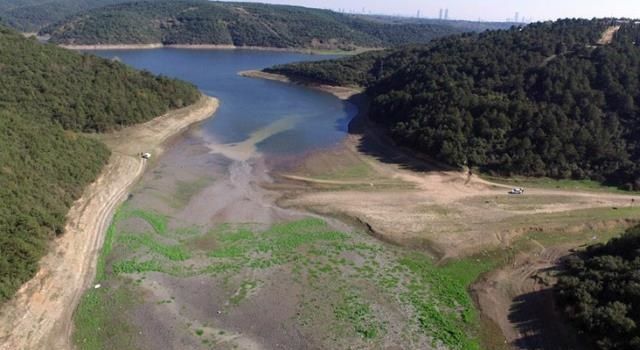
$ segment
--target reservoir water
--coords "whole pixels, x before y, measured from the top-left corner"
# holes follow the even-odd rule
[[[261,135],[254,135],[258,142],[257,147],[260,152],[266,154],[284,154],[299,153],[335,144],[344,137],[348,122],[355,112],[355,107],[328,94],[297,86],[277,82],[241,77],[236,73],[246,70],[260,69],[278,64],[331,58],[323,56],[276,52],[241,50],[197,50],[161,49],[157,50],[139,50],[95,51],[98,55],[108,58],[117,58],[127,64],[156,73],[188,81],[196,85],[205,93],[220,99],[221,105],[215,117],[202,125],[202,136],[205,141],[215,141],[222,144],[242,142],[250,138],[253,133],[262,131]]]

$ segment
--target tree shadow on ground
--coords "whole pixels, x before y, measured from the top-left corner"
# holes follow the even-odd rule
[[[358,113],[350,122],[348,132],[353,135],[357,135],[361,137],[360,142],[357,147],[358,151],[362,153],[373,157],[382,163],[398,165],[401,169],[422,172],[457,171],[461,170],[439,162],[408,148],[397,145],[391,138],[384,127],[372,121],[368,118],[369,108],[369,102],[368,98],[364,93],[352,96],[348,101],[358,107]]]
[[[517,329],[522,336],[513,342],[513,346],[517,349],[538,350],[591,350],[590,346],[580,339],[578,333],[567,321],[558,308],[553,287],[548,287],[540,290],[520,295],[513,299],[509,315],[509,320]]]

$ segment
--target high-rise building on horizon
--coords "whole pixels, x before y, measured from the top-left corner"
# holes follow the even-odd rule
[[[449,8],[445,9],[445,12],[444,19],[447,20],[449,19],[449,9],[447,9]]]
[[[515,15],[514,19],[516,23],[518,23],[520,18],[519,13],[520,12],[516,12]]]
[[[439,20],[443,20],[443,14],[444,10],[441,8],[439,11]]]

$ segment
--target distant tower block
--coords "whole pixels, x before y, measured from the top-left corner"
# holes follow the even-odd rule
[[[417,10],[417,17],[419,20],[420,16],[420,10]]]
[[[445,10],[441,9],[439,11],[439,19],[441,20],[443,19],[443,15],[444,11]]]
[[[515,15],[515,22],[518,23],[520,18],[519,13],[520,12],[516,12]]]
[[[449,19],[449,9],[445,9],[445,12],[444,19],[447,20]]]

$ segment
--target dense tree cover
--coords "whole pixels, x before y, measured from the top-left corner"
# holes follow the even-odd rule
[[[104,7],[80,13],[43,29],[42,33],[51,34],[51,42],[69,44],[132,44],[153,43],[176,44],[211,44],[289,48],[306,48],[351,50],[357,47],[382,47],[408,43],[425,43],[435,38],[455,33],[461,33],[463,29],[442,24],[416,23],[393,23],[373,20],[363,16],[351,16],[325,10],[288,6],[246,3],[211,2],[194,0],[186,1],[135,2]]]
[[[381,80],[388,77],[403,67],[413,64],[416,60],[419,53],[423,51],[423,47],[417,46],[393,50],[377,51],[371,51],[357,55],[337,59],[295,63],[280,65],[264,69],[267,72],[281,74],[302,80],[309,80],[332,85],[368,87]]]
[[[66,214],[75,199],[79,197],[84,187],[94,180],[109,156],[109,150],[98,142],[65,131],[58,125],[37,120],[31,116],[14,110],[0,110],[0,205],[0,302],[10,298],[23,282],[36,272],[38,259],[45,253],[49,237],[63,233]]]
[[[101,59],[91,55],[80,55],[49,45],[42,45],[34,40],[26,40],[21,36],[5,31],[0,31],[0,109],[9,106],[20,106],[20,110],[42,119],[53,119],[67,129],[79,131],[105,131],[123,126],[146,121],[171,109],[178,108],[194,103],[199,97],[199,93],[193,85],[135,70],[118,62]]]
[[[132,0],[0,0],[0,23],[24,32],[36,32],[46,26],[63,19],[68,16],[83,11],[104,6],[131,1]]]
[[[86,185],[94,180],[111,154],[104,145],[80,134],[76,131],[102,131],[147,120],[166,111],[195,101],[200,95],[192,85],[139,72],[118,63],[61,49],[51,45],[44,45],[0,27],[0,303],[6,300],[36,271],[39,258],[45,253],[48,239],[63,232],[65,217],[74,200],[78,198]]]
[[[566,270],[559,280],[557,287],[560,303],[569,317],[586,337],[594,341],[598,348],[605,350],[640,350],[640,226],[629,230],[621,237],[613,240],[606,244],[592,246],[582,253],[572,256],[566,261]]]
[[[376,53],[327,62],[307,63],[274,68],[269,71],[338,84],[356,84],[368,87],[367,92],[372,98],[371,118],[386,125],[396,140],[440,160],[456,166],[472,165],[494,173],[581,179],[588,178],[640,189],[640,121],[637,117],[640,103],[640,25],[633,22],[608,20],[565,20],[535,24],[503,31],[490,31],[479,34],[467,34],[441,39],[418,48],[393,50],[384,54]],[[622,25],[610,45],[597,45],[603,32],[612,25]]]

